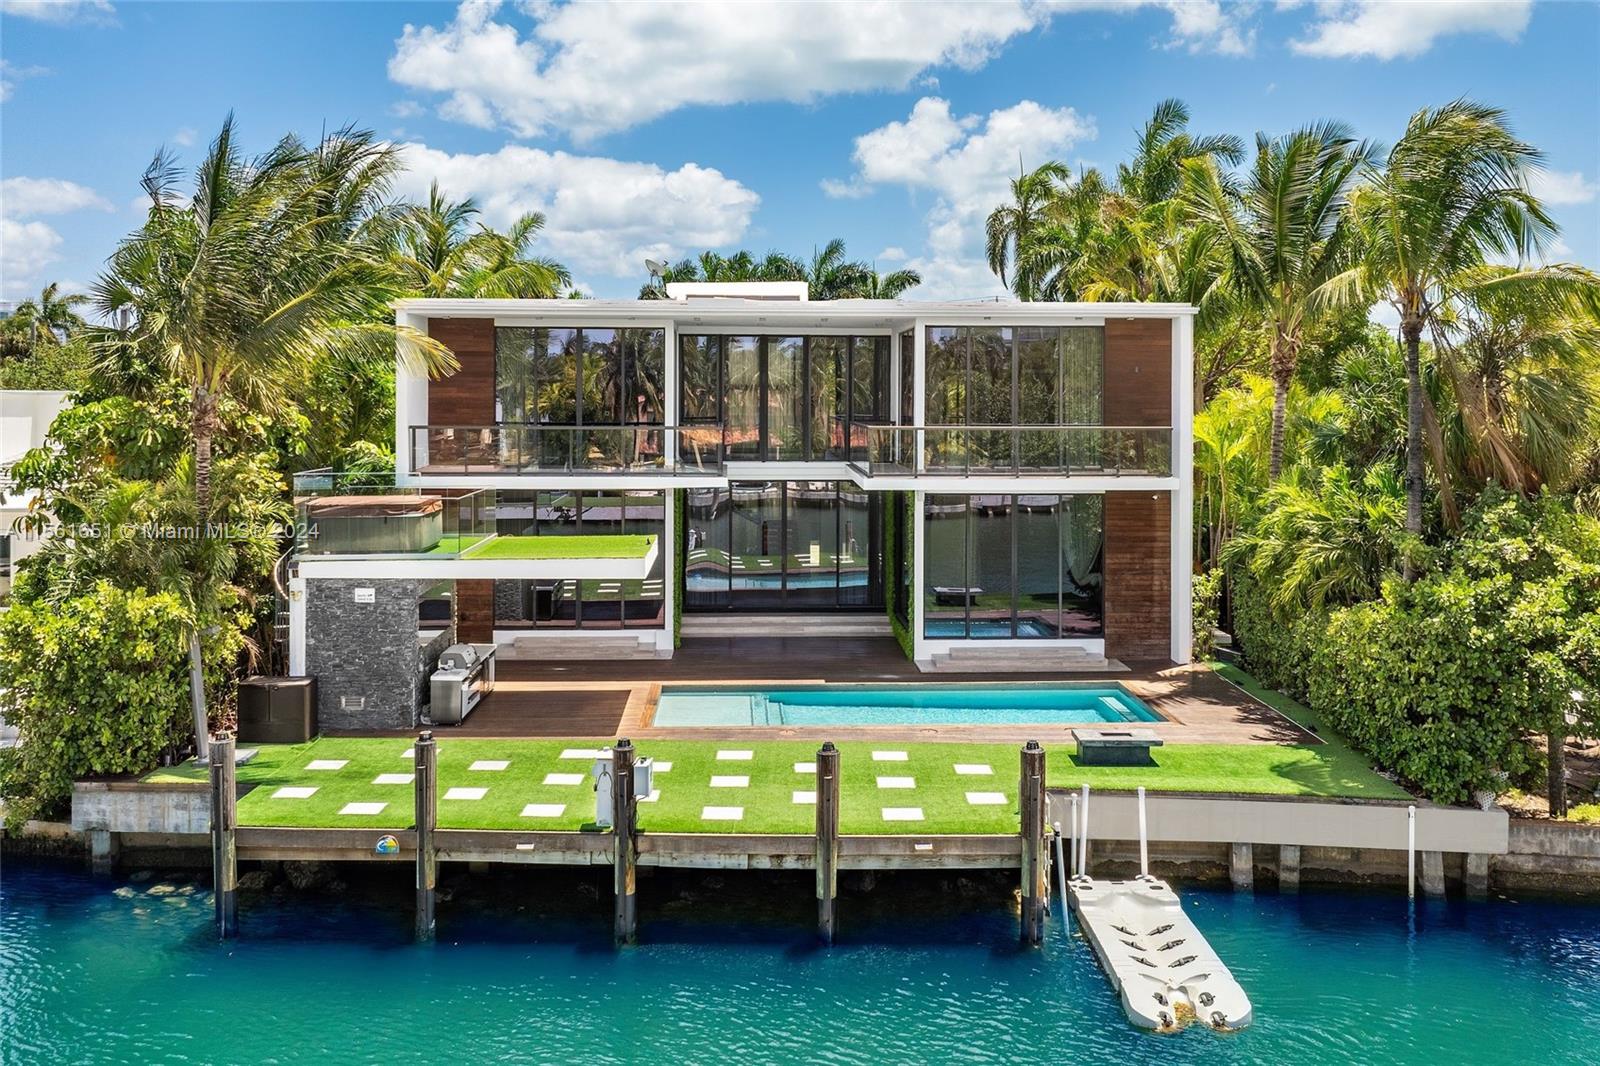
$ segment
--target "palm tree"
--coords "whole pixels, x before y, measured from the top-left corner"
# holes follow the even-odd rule
[[[922,279],[919,272],[909,269],[904,269],[880,275],[875,269],[869,269],[863,272],[852,295],[857,298],[891,300],[896,299],[909,289],[921,284]]]
[[[26,335],[29,346],[35,349],[42,345],[55,345],[84,327],[85,322],[74,309],[89,302],[89,297],[81,294],[61,294],[59,283],[53,282],[45,286],[38,298],[30,298],[20,302],[5,323],[6,330]]]
[[[1288,395],[1308,322],[1319,309],[1326,283],[1344,270],[1349,231],[1345,210],[1349,189],[1371,152],[1341,123],[1324,123],[1273,140],[1258,135],[1255,165],[1241,184],[1224,174],[1212,154],[1185,163],[1184,201],[1196,220],[1214,230],[1227,258],[1227,280],[1244,302],[1266,314],[1269,333],[1270,372],[1275,388],[1268,478],[1275,482],[1282,472],[1284,428]]]
[[[1122,195],[1141,205],[1150,206],[1175,198],[1182,187],[1184,172],[1189,163],[1209,158],[1220,159],[1233,165],[1244,157],[1244,143],[1235,135],[1193,136],[1187,130],[1191,112],[1182,100],[1170,98],[1158,103],[1137,138],[1134,157],[1127,164],[1119,164],[1116,185]]]
[[[546,222],[542,213],[524,213],[503,233],[476,221],[481,211],[473,199],[450,201],[433,182],[426,203],[408,205],[398,210],[393,226],[393,259],[411,293],[428,297],[555,298],[572,282],[568,269],[554,259],[530,255],[530,246]]]
[[[1036,280],[1023,269],[1024,250],[1030,246],[1034,233],[1045,223],[1049,207],[1062,195],[1061,187],[1070,183],[1071,173],[1064,163],[1048,161],[1032,171],[1021,170],[1019,160],[1019,175],[1010,182],[1011,202],[994,208],[985,223],[986,255],[990,270],[1022,300],[1034,299],[1037,292]],[[1011,263],[1018,265],[1015,278],[1008,278],[1008,268]]]
[[[857,295],[867,269],[863,264],[847,260],[845,242],[840,238],[834,238],[820,249],[814,249],[810,263],[804,266],[802,280],[807,282],[811,300],[831,300],[847,298]]]
[[[1350,208],[1362,244],[1361,261],[1329,286],[1335,292],[1344,285],[1381,297],[1397,311],[1407,375],[1406,498],[1405,530],[1419,538],[1423,528],[1423,486],[1424,386],[1419,353],[1423,331],[1439,325],[1438,314],[1449,302],[1451,282],[1493,255],[1515,256],[1520,262],[1556,232],[1554,225],[1528,186],[1529,173],[1542,159],[1537,149],[1513,136],[1502,110],[1459,99],[1436,109],[1420,109],[1382,163],[1367,166],[1366,183],[1352,194]],[[1403,569],[1408,580],[1417,574],[1408,551]]]
[[[106,320],[124,324],[99,330],[93,337],[103,370],[153,361],[188,389],[196,525],[206,531],[213,517],[212,452],[225,401],[270,416],[289,409],[294,388],[316,361],[329,356],[378,363],[400,356],[430,373],[454,363],[440,344],[392,321],[387,303],[403,291],[379,244],[350,238],[373,230],[371,215],[398,167],[397,155],[367,132],[339,129],[310,151],[291,136],[254,161],[242,157],[230,114],[197,171],[192,197],[180,198],[177,169],[166,152],[158,153],[141,181],[151,203],[145,223],[119,246],[94,289],[94,304]],[[194,609],[189,636],[191,667],[198,682],[201,631],[215,608],[216,590],[203,567],[192,571]],[[206,735],[203,692],[197,692],[197,748],[204,759]]]

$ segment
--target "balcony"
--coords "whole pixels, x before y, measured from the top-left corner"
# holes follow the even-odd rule
[[[659,549],[657,537],[649,535],[505,535],[497,532],[496,493],[491,489],[479,489],[448,497],[394,484],[393,475],[346,474],[320,469],[295,475],[295,557],[302,571],[321,576],[413,577],[428,578],[463,577],[641,579],[648,576]]]
[[[410,426],[410,470],[417,475],[468,476],[544,475],[621,476],[723,476],[725,448],[722,426],[591,425],[569,426],[532,423],[503,423],[483,426]]]
[[[909,426],[851,423],[850,465],[865,478],[984,477],[998,478],[1063,477],[1169,477],[1172,472],[1171,428],[1087,425]]]

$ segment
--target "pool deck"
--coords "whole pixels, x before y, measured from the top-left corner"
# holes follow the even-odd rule
[[[497,664],[497,687],[460,727],[441,727],[440,736],[533,738],[623,736],[635,738],[726,740],[815,740],[1021,742],[1031,739],[1054,745],[1071,744],[1071,729],[1097,725],[980,725],[654,728],[651,721],[663,684],[755,686],[771,683],[849,683],[912,682],[945,684],[1013,682],[1100,682],[1121,684],[1163,717],[1162,721],[1136,724],[1159,734],[1166,743],[1316,744],[1319,738],[1202,665],[1129,664],[1130,670],[1110,673],[924,675],[906,660],[893,639],[874,637],[837,640],[813,638],[686,638],[672,660],[531,662],[507,661]]]

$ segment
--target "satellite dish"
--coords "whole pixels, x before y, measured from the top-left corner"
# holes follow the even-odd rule
[[[665,262],[646,258],[645,264],[649,273],[653,276],[658,276],[662,275],[669,265]]]

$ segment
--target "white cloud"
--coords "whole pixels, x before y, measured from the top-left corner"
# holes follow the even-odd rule
[[[925,280],[918,293],[931,297],[960,298],[999,294],[1004,289],[984,264],[982,225],[985,216],[1007,196],[1008,183],[1021,163],[1064,158],[1075,145],[1096,135],[1094,123],[1071,108],[1051,109],[1029,100],[983,115],[953,115],[948,101],[935,97],[920,98],[905,121],[892,122],[856,137],[853,157],[858,169],[850,183],[871,187],[891,184],[934,192],[935,202],[925,215],[926,243],[922,254],[910,258],[906,265],[922,273]]]
[[[420,116],[425,110],[421,104],[412,100],[400,100],[390,105],[389,111],[392,115],[402,118],[408,118]]]
[[[115,7],[109,0],[0,0],[0,14],[25,18],[56,24],[65,24],[79,21],[104,24],[115,22]]]
[[[1534,172],[1530,184],[1534,195],[1547,205],[1575,205],[1593,202],[1600,191],[1600,183],[1585,178],[1581,171],[1565,171],[1543,170]]]
[[[0,180],[0,292],[8,296],[31,287],[46,268],[58,260],[63,237],[51,226],[36,216],[61,214],[88,209],[112,211],[112,205],[91,189],[70,181],[24,177]]]
[[[1317,4],[1317,20],[1310,24],[1307,37],[1290,42],[1292,50],[1303,55],[1340,58],[1372,57],[1382,60],[1413,58],[1428,51],[1439,37],[1462,33],[1492,33],[1508,41],[1516,41],[1529,23],[1533,0],[1431,0],[1427,2],[1394,2],[1390,0],[1323,0]]]
[[[827,197],[835,199],[858,199],[869,195],[872,191],[870,186],[859,180],[844,181],[827,177],[819,183],[821,189]]]
[[[418,144],[401,147],[407,169],[399,191],[422,196],[433,179],[453,198],[474,197],[490,224],[502,227],[529,210],[544,212],[548,221],[537,245],[576,271],[618,277],[640,275],[644,258],[672,259],[693,251],[737,243],[743,238],[760,199],[754,191],[714,169],[688,162],[671,171],[649,162],[633,162],[508,145],[491,154],[449,153]]]
[[[1171,13],[1171,37],[1162,45],[1242,55],[1250,50],[1254,33],[1242,21],[1249,7],[1226,7],[1217,0],[1000,0],[986,3],[920,4],[881,0],[875,2],[745,3],[724,0],[630,3],[613,0],[580,4],[520,3],[518,20],[497,0],[466,0],[446,26],[406,26],[387,67],[392,81],[446,96],[439,109],[444,117],[483,128],[504,127],[525,138],[563,130],[582,140],[634,126],[687,106],[766,101],[810,102],[831,94],[908,88],[936,82],[932,68],[978,69],[1016,36],[1035,29],[1061,14],[1158,8]]]
[[[904,249],[898,246],[890,246],[879,252],[875,259],[877,261],[891,264],[905,261],[908,257]]]
[[[176,145],[182,147],[188,147],[194,144],[198,135],[198,131],[192,127],[185,126],[178,129],[171,136],[171,141]]]
[[[0,102],[10,100],[19,81],[49,73],[48,68],[40,66],[17,66],[0,57]]]

